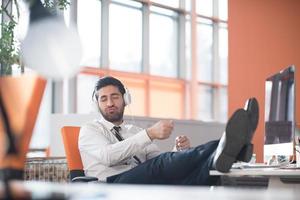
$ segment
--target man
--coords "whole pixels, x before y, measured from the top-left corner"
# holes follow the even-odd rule
[[[248,103],[246,109],[239,109],[232,115],[227,124],[225,132],[220,141],[212,141],[207,143],[193,148],[189,148],[189,141],[186,136],[181,136],[175,143],[175,149],[184,149],[184,151],[161,153],[157,146],[152,143],[153,140],[162,140],[168,138],[172,132],[174,126],[172,120],[162,120],[147,129],[142,129],[131,124],[127,124],[123,119],[123,114],[125,106],[129,103],[125,87],[119,80],[112,77],[99,78],[94,90],[94,95],[103,118],[86,124],[81,129],[79,137],[79,148],[86,176],[96,176],[101,180],[110,183],[153,184],[172,184],[195,185],[211,185],[216,183],[216,178],[209,176],[209,169],[216,169],[222,172],[228,172],[233,164],[236,160],[247,161],[250,159],[253,151],[251,141],[258,122],[258,105],[256,100],[252,99]]]

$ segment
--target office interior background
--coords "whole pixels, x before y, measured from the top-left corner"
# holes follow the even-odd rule
[[[227,118],[227,43],[228,39],[227,28],[227,1],[199,1],[195,2],[178,0],[170,1],[140,1],[124,0],[116,1],[98,0],[72,1],[65,11],[58,11],[65,19],[66,24],[75,23],[79,33],[83,49],[83,55],[81,65],[83,69],[77,77],[59,82],[50,80],[42,103],[41,112],[48,113],[90,113],[93,109],[91,96],[95,82],[99,76],[110,74],[121,79],[129,90],[132,96],[132,103],[126,111],[126,115],[162,118],[188,119],[225,122]],[[45,137],[44,134],[39,137],[34,136],[31,146],[36,147],[46,146],[47,142],[40,139]],[[29,15],[25,8],[20,17],[20,22]],[[21,70],[16,67],[16,73]],[[192,61],[192,54],[196,55]]]
[[[300,15],[297,9],[300,5],[298,0],[251,0],[151,0],[71,0],[68,9],[64,11],[57,11],[64,16],[66,24],[75,23],[81,39],[83,49],[82,70],[76,77],[62,81],[48,81],[31,145],[32,148],[46,148],[49,143],[44,133],[51,126],[46,122],[50,113],[75,113],[86,114],[94,110],[91,99],[94,84],[99,76],[112,75],[121,79],[131,92],[133,99],[132,105],[126,111],[126,115],[162,118],[170,118],[188,120],[216,121],[224,123],[237,107],[243,107],[246,99],[252,96],[258,97],[260,105],[260,123],[254,141],[258,161],[262,160],[264,104],[264,80],[271,74],[292,64],[299,66],[300,60],[298,54],[300,46],[298,36],[300,32]],[[20,38],[24,37],[28,20],[28,11],[25,6],[21,7],[20,23],[16,33]],[[13,74],[20,74],[20,69],[16,66]],[[299,106],[297,106],[296,119],[299,119]],[[25,68],[25,73],[31,73],[30,69]]]

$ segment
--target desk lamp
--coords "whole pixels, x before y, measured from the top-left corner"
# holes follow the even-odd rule
[[[8,185],[10,180],[23,180],[24,166],[31,137],[41,100],[46,83],[45,79],[43,79],[35,75],[23,75],[18,77],[14,77],[8,76],[4,77],[0,77],[0,175],[6,189],[6,194],[9,199],[9,189]]]
[[[35,70],[41,75],[45,77],[54,79],[55,80],[61,80],[61,79],[74,76],[80,70],[81,50],[80,38],[73,23],[67,28],[65,24],[62,16],[58,16],[51,14],[48,10],[44,8],[40,1],[36,1],[30,8],[30,23],[28,32],[21,44],[21,52],[26,66]]]
[[[5,184],[5,194],[9,199],[11,195],[8,182],[11,180],[23,180],[24,166],[26,159],[26,155],[39,108],[42,97],[46,84],[46,80],[36,75],[23,75],[18,77],[0,77],[0,144],[0,172],[1,178]],[[28,31],[26,36],[21,43],[21,54],[27,67],[31,68],[46,78],[57,80],[73,76],[80,70],[81,49],[80,40],[75,28],[71,24],[69,28],[65,26],[63,18],[52,14],[44,8],[40,1],[27,1],[32,2],[30,6],[30,22]]]

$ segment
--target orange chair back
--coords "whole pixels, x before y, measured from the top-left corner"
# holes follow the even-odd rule
[[[80,153],[78,147],[78,139],[79,135],[80,127],[72,126],[64,126],[61,130],[62,137],[68,165],[69,170],[83,170],[83,167],[81,158]]]

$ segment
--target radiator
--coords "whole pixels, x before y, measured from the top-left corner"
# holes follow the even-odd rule
[[[24,174],[24,180],[31,180],[53,182],[69,182],[69,173],[66,159],[63,157],[52,157],[50,158],[28,158],[25,165]]]

